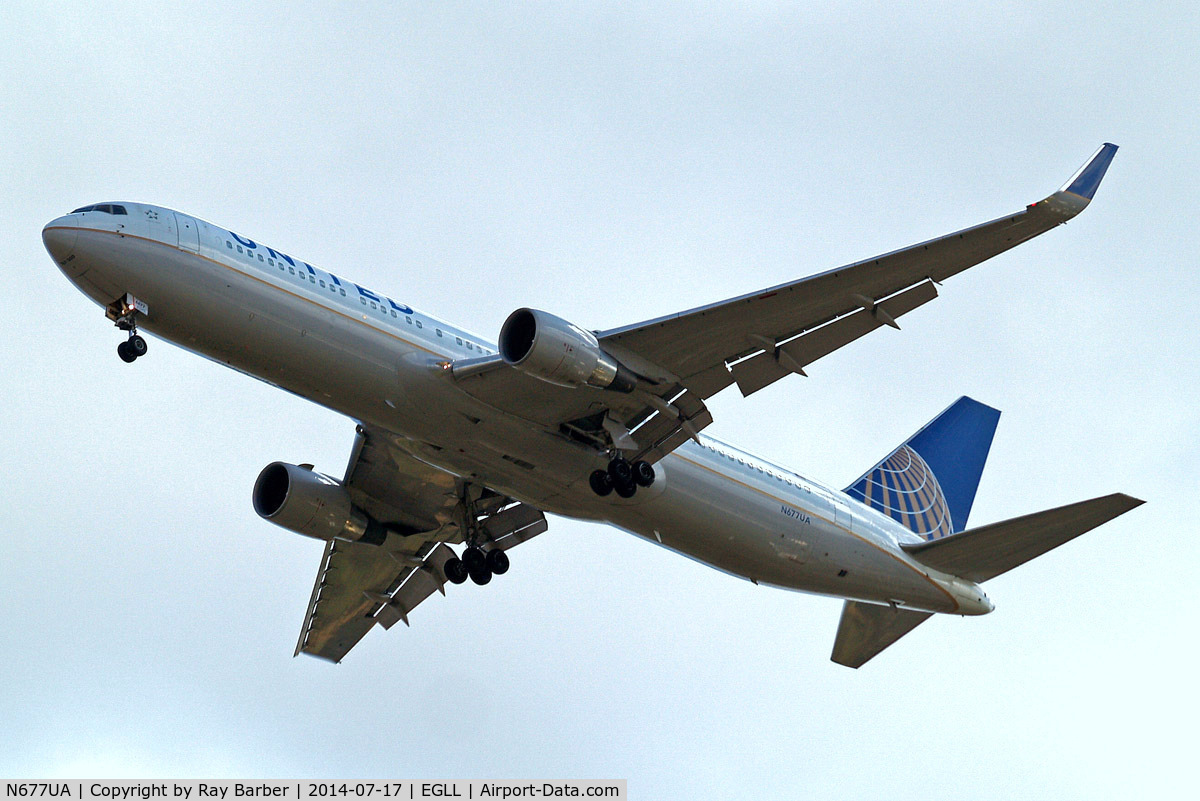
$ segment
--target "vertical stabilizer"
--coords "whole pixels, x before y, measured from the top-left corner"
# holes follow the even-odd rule
[[[961,531],[965,528],[998,421],[1000,411],[963,396],[844,491],[853,498],[891,517],[929,541]]]

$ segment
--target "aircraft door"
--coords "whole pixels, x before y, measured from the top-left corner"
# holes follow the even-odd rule
[[[177,223],[178,239],[178,243],[180,247],[193,252],[199,252],[199,235],[197,222],[189,216],[178,213],[173,213]]]
[[[853,528],[853,516],[848,505],[837,499],[833,499],[832,503],[834,510],[834,524],[850,532]]]

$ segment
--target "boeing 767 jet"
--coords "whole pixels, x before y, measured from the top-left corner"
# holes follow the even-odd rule
[[[968,519],[1000,412],[968,397],[959,399],[844,490],[828,486],[703,435],[713,418],[704,401],[734,384],[744,396],[806,369],[811,363],[934,299],[946,279],[1066,222],[1087,207],[1118,148],[1106,143],[1061,189],[1013,214],[884,255],[702,307],[610,330],[590,330],[545,311],[523,307],[509,315],[494,344],[379,291],[321,269],[253,238],[169,209],[144,203],[114,202],[86,205],[44,226],[46,249],[67,278],[127,334],[117,352],[129,364],[147,355],[144,331],[341,413],[357,424],[348,466],[340,478],[316,472],[313,466],[276,462],[264,467],[253,488],[253,508],[265,520],[325,543],[296,651],[338,662],[376,625],[389,629],[435,592],[466,583],[484,585],[509,571],[509,550],[547,529],[544,513],[605,522],[752,582],[846,599],[831,659],[857,668],[935,613],[982,616],[994,609],[981,584],[1141,504],[1127,495],[1114,494],[970,529]]]

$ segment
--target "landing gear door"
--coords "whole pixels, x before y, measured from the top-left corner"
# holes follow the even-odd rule
[[[199,238],[197,222],[189,216],[178,213],[174,213],[177,225],[179,246],[184,249],[194,252],[199,252]]]

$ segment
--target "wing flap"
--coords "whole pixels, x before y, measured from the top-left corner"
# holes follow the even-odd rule
[[[416,568],[423,558],[401,562],[389,556],[389,548],[394,546],[395,536],[389,535],[388,540],[378,546],[334,540],[327,545],[295,654],[306,653],[337,663],[376,623],[372,614],[379,605],[374,596],[389,596]]]
[[[976,582],[987,581],[1051,550],[1142,504],[1141,500],[1119,493],[1109,495],[976,528],[926,543],[902,546],[910,555],[921,563],[940,571]]]
[[[397,622],[402,621],[408,626],[407,614],[436,591],[445,594],[444,586],[447,581],[444,570],[445,562],[455,555],[445,544],[438,544],[418,567],[412,571],[408,578],[392,596],[369,596],[381,605],[374,617],[385,629],[389,629]]]
[[[734,364],[729,368],[743,395],[747,396],[792,373],[804,374],[803,368],[830,353],[885,325],[896,326],[893,320],[938,297],[933,281],[925,280],[918,284],[877,303],[863,303],[864,297],[860,300],[860,308],[820,327],[808,331],[776,347]]]

